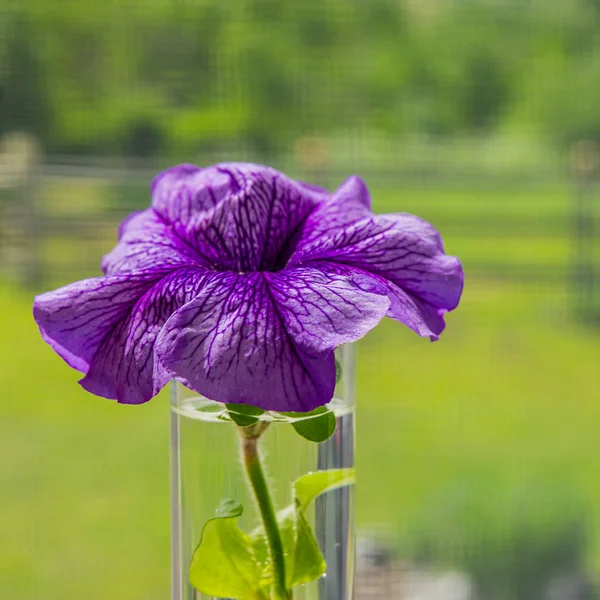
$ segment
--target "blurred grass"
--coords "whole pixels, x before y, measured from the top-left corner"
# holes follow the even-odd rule
[[[359,489],[361,522],[371,514],[390,516],[393,506],[388,490],[388,457],[392,457],[398,477],[398,495],[394,500],[401,521],[418,508],[421,502],[439,488],[463,478],[467,482],[474,476],[492,477],[495,482],[547,476],[568,487],[581,488],[595,511],[596,528],[600,514],[600,483],[596,475],[598,455],[597,421],[600,414],[596,373],[600,354],[598,332],[570,324],[566,311],[566,298],[559,288],[544,286],[523,287],[470,281],[460,310],[447,318],[451,324],[439,343],[431,345],[412,339],[410,333],[388,321],[367,338],[361,348],[359,379],[362,400],[359,420],[364,437],[359,446],[361,460],[369,470],[360,476],[370,481]],[[369,431],[378,432],[371,439]]]
[[[0,443],[0,486],[3,498],[3,509],[0,514],[0,596],[4,598],[165,598],[167,594],[169,548],[168,515],[168,471],[167,404],[164,398],[133,411],[88,395],[76,383],[77,375],[44,347],[31,316],[31,296],[20,290],[2,284],[0,292],[2,342],[0,349],[0,379],[3,396]]]
[[[373,189],[375,211],[412,211],[430,220],[450,223],[442,228],[448,252],[462,257],[467,273],[467,286],[461,310],[448,316],[449,327],[439,343],[430,344],[394,322],[386,321],[359,345],[358,524],[361,529],[384,527],[402,537],[427,502],[443,496],[451,485],[476,486],[478,493],[517,486],[542,477],[581,495],[590,512],[592,547],[588,558],[592,567],[600,570],[600,492],[597,424],[599,419],[597,368],[600,358],[600,332],[575,324],[570,317],[566,287],[557,283],[506,283],[469,277],[472,265],[502,263],[511,268],[526,264],[566,267],[569,255],[567,219],[570,199],[565,185],[519,190],[457,191],[418,187],[400,190]],[[0,283],[0,384],[4,397],[0,430],[0,486],[3,498],[0,526],[0,597],[25,599],[95,598],[164,599],[169,593],[168,408],[165,394],[142,407],[125,407],[87,394],[76,384],[77,376],[41,340],[31,316],[32,294],[6,283]],[[95,208],[83,231],[73,226],[70,238],[60,229],[43,244],[44,271],[52,278],[46,288],[97,272],[98,258],[115,244],[115,222],[104,187],[87,194],[94,181],[49,189],[45,202],[48,215],[68,224],[70,215],[86,213],[90,197]],[[555,217],[562,230],[554,237],[529,238],[499,221],[494,237],[459,227],[463,218],[523,214],[525,226],[542,213]],[[57,189],[68,190],[54,202]],[[105,220],[97,207],[108,207]]]
[[[450,327],[439,343],[430,344],[393,322],[385,322],[359,346],[358,523],[361,528],[390,524],[400,532],[406,529],[424,501],[441,493],[449,483],[478,480],[511,483],[543,474],[581,491],[593,512],[593,563],[600,567],[600,483],[598,479],[598,436],[597,367],[600,357],[598,334],[569,324],[565,314],[565,295],[555,287],[519,287],[470,281],[460,312],[449,316]],[[164,395],[141,407],[125,407],[88,395],[76,383],[77,375],[43,344],[30,315],[31,296],[4,284],[0,288],[0,322],[4,342],[0,347],[0,381],[4,396],[0,450],[2,455],[0,487],[5,495],[0,521],[2,580],[7,587],[3,598],[163,598],[167,595],[169,543],[168,464],[168,405]]]

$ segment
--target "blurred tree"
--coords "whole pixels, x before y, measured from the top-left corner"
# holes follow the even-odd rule
[[[124,132],[124,146],[123,150],[126,156],[143,157],[152,157],[164,150],[166,137],[162,129],[155,121],[141,117],[131,122]]]
[[[242,0],[234,4],[211,0],[189,2],[122,0],[118,3],[91,0],[79,11],[49,0],[30,0],[15,13],[1,8],[0,81],[4,91],[0,131],[22,127],[53,143],[50,151],[96,153],[148,152],[150,136],[159,150],[184,154],[202,148],[215,148],[224,142],[247,143],[268,153],[289,147],[298,137],[356,132],[393,137],[414,132],[437,136],[494,134],[507,126],[560,144],[585,132],[595,137],[599,121],[594,112],[600,88],[595,72],[600,51],[600,0],[528,0],[432,2],[429,10],[410,0],[305,0],[302,4],[280,0]]]
[[[0,87],[2,91],[0,110],[0,135],[10,131],[23,131],[36,134],[41,141],[46,140],[50,124],[50,110],[48,102],[47,83],[44,75],[42,63],[39,57],[39,47],[27,15],[20,11],[10,15],[5,19],[2,37],[6,42],[2,56],[2,66],[0,70]]]
[[[468,130],[479,131],[489,129],[498,122],[506,108],[509,97],[509,86],[501,60],[485,54],[481,53],[469,58],[466,65],[464,81],[464,117],[465,125]]]

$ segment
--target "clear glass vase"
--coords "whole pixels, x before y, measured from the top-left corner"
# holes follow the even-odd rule
[[[213,517],[223,498],[233,499],[243,505],[244,511],[238,522],[241,529],[249,533],[261,523],[240,459],[240,436],[234,423],[223,417],[223,406],[201,397],[178,383],[172,383],[171,394],[172,590],[172,600],[204,600],[215,598],[198,592],[189,582],[189,566],[206,522]],[[270,424],[260,440],[260,454],[276,511],[289,505],[292,498],[292,483],[299,477],[318,470],[354,468],[354,392],[355,353],[352,344],[338,348],[336,355],[341,371],[334,398],[328,407],[335,413],[337,426],[334,434],[326,442],[314,443],[302,438],[284,417],[276,413],[262,415]],[[292,588],[294,600],[352,600],[354,592],[355,541],[354,528],[354,487],[350,485],[321,494],[305,515],[312,527],[327,566],[325,574],[316,581]]]

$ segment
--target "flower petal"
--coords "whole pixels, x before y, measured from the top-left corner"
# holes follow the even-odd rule
[[[243,403],[281,411],[309,411],[331,400],[335,384],[335,364],[332,350],[321,352],[299,343],[287,332],[285,321],[263,273],[220,273],[190,302],[179,310],[167,321],[156,343],[159,358],[172,375],[188,386],[211,399],[223,402]]]
[[[347,227],[363,219],[372,217],[370,196],[366,185],[363,180],[356,176],[351,176],[332,194],[321,202],[311,213],[303,227],[301,236],[298,242],[298,247],[308,246],[324,236],[331,236],[341,231]]]
[[[209,272],[190,268],[183,268],[170,272],[151,271],[133,275],[118,275],[83,281],[37,297],[34,306],[34,315],[44,338],[69,364],[87,375],[79,382],[87,391],[125,403],[139,403],[147,401],[159,391],[169,379],[169,375],[154,358],[154,342],[161,327],[174,311],[194,297],[209,276]]]
[[[119,241],[113,250],[102,259],[102,270],[107,275],[113,275],[123,273],[134,273],[142,270],[172,268],[195,264],[203,266],[208,266],[205,259],[181,238],[177,236],[167,222],[152,208],[133,214],[123,221],[119,229]]]
[[[377,295],[384,295],[391,301],[386,315],[403,323],[422,337],[428,337],[433,341],[437,340],[445,327],[443,316],[445,310],[436,308],[397,286],[385,278],[354,267],[338,263],[314,261],[307,264],[316,269],[331,273],[336,273],[342,276],[352,279],[359,288],[366,292]]]
[[[358,271],[345,275],[337,274],[325,264],[321,264],[316,268],[296,268],[265,274],[273,300],[276,304],[286,329],[299,344],[320,351],[333,350],[341,344],[356,341],[377,325],[386,314],[390,303],[385,289],[366,291],[364,284],[370,285],[369,276]]]
[[[146,292],[156,279],[156,275],[144,274],[103,277],[83,280],[37,296],[34,301],[33,314],[45,341],[72,367],[83,372],[87,370],[101,341],[127,312],[140,296]]]
[[[183,164],[164,171],[155,177],[151,185],[152,201],[152,206],[156,211],[166,222],[186,226],[200,214],[213,208],[231,193],[232,183],[230,175],[221,171],[215,167],[201,168],[195,165]]]
[[[429,337],[432,341],[436,341],[445,328],[445,324],[443,315],[447,310],[438,308],[424,301],[382,277],[373,275],[377,280],[387,288],[387,293],[391,303],[387,315],[403,323],[422,337]]]
[[[284,265],[292,251],[295,235],[308,215],[323,198],[323,194],[310,190],[272,169],[255,165],[223,164],[218,167],[229,174],[238,186],[234,194],[216,208],[210,216],[211,227],[200,230],[202,238],[219,247],[228,257],[227,269],[242,272],[277,270]]]
[[[185,165],[170,170],[158,176],[153,185],[153,207],[170,226],[173,233],[219,270],[245,272],[278,269],[291,253],[290,242],[308,214],[325,196],[322,192],[294,181],[273,169],[259,165],[240,163],[223,163],[206,169]]]
[[[409,325],[405,311],[399,308],[407,302],[412,305],[411,312],[425,303],[434,309],[424,306],[426,320],[430,321],[436,312],[439,318],[433,319],[439,323],[443,312],[457,307],[463,288],[463,274],[460,262],[457,258],[445,255],[441,239],[437,231],[422,219],[406,214],[377,215],[363,219],[337,232],[332,236],[322,236],[298,247],[289,264],[308,265],[313,261],[324,261],[352,267],[377,276],[390,284],[392,306],[389,315]]]

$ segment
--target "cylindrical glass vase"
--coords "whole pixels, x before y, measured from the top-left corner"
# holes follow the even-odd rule
[[[240,458],[240,437],[237,426],[224,416],[223,405],[203,398],[178,383],[172,383],[171,392],[172,592],[172,600],[212,600],[217,597],[202,594],[190,584],[189,567],[206,522],[215,517],[215,512],[223,499],[232,499],[242,504],[244,511],[238,522],[242,531],[249,532],[261,524]],[[270,423],[260,440],[259,450],[275,509],[280,510],[292,502],[292,483],[300,477],[319,470],[354,468],[354,392],[355,353],[353,345],[345,345],[336,350],[336,359],[341,370],[334,398],[328,406],[337,419],[335,433],[324,442],[314,443],[300,436],[288,420],[278,413],[266,413],[260,417]],[[352,600],[354,588],[355,545],[354,526],[354,492],[352,484],[322,493],[305,515],[313,530],[326,563],[326,573],[315,581],[293,588],[293,600]]]

